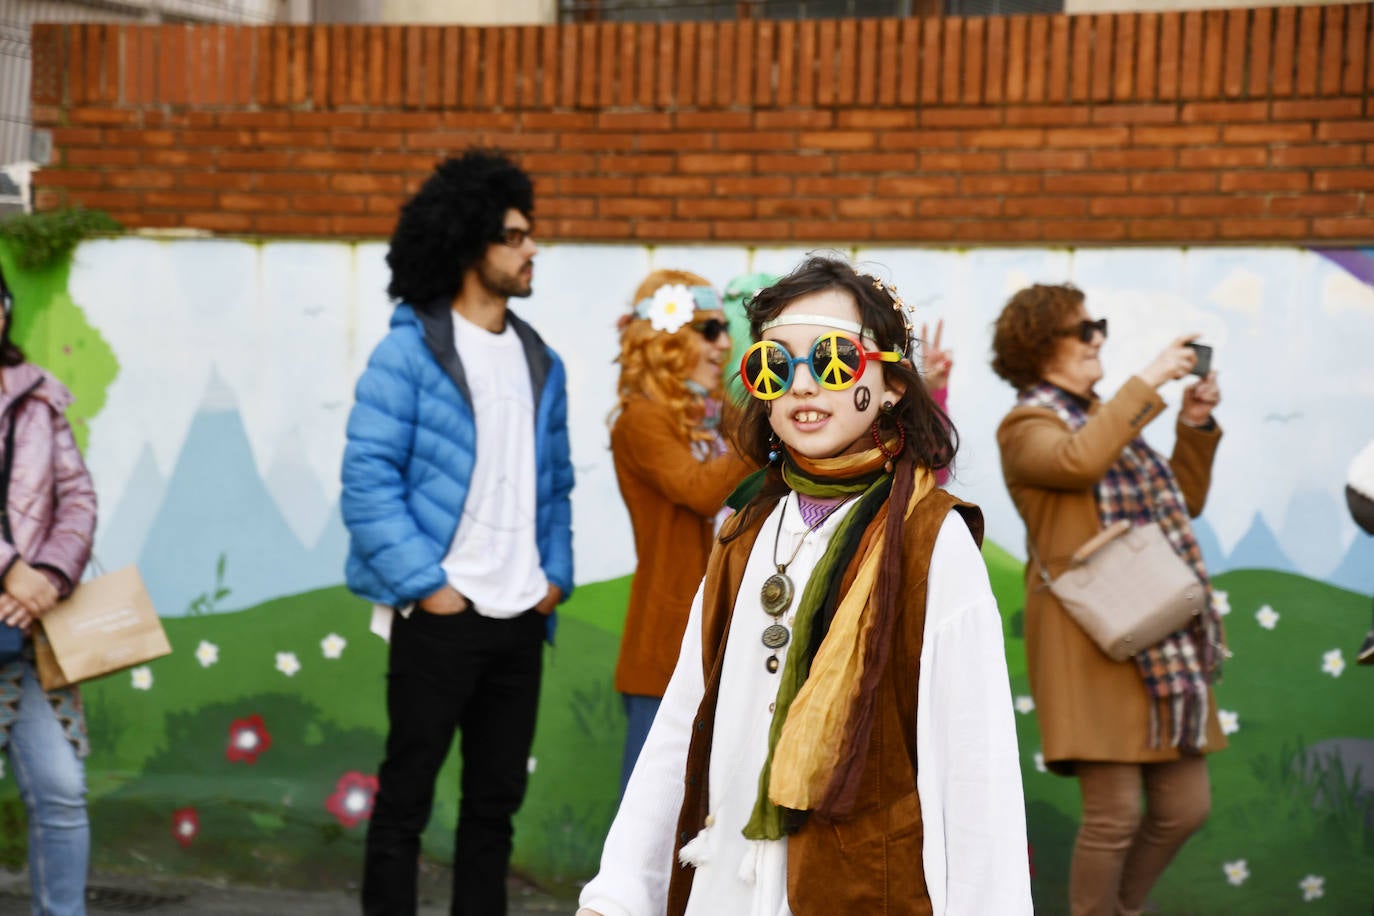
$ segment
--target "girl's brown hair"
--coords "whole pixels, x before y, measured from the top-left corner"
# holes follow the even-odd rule
[[[689,286],[710,286],[710,282],[696,274],[681,270],[660,269],[652,271],[635,290],[631,313],[623,317],[618,362],[621,368],[617,386],[617,404],[607,421],[612,424],[629,402],[638,398],[645,398],[666,405],[677,419],[679,428],[688,441],[710,438],[711,434],[698,428],[702,418],[702,403],[684,384],[701,355],[699,334],[685,327],[673,333],[654,329],[648,319],[636,318],[633,313],[634,304],[651,297],[661,287],[674,284]],[[719,388],[711,394],[719,396]]]

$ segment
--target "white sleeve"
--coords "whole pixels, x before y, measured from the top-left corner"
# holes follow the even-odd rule
[[[923,856],[928,888],[935,916],[1017,916],[1032,913],[1024,804],[1016,733],[1000,616],[981,555],[960,516],[951,511],[936,540],[929,571],[926,621],[918,689],[917,734],[918,785],[924,826]]]
[[[676,829],[682,803],[686,760],[693,724],[704,692],[701,639],[702,597],[700,586],[691,608],[677,663],[604,844],[598,873],[581,891],[578,905],[608,916],[651,916],[665,912]]]

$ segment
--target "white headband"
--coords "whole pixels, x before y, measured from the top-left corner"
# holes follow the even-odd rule
[[[872,335],[866,335],[862,326],[858,323],[839,318],[807,314],[782,315],[764,322],[760,327],[760,334],[780,326],[809,325],[831,328],[848,332],[857,336],[864,336],[872,340]]]

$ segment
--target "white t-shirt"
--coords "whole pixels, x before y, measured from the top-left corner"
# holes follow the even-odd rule
[[[484,617],[510,618],[529,610],[547,594],[548,583],[541,566],[536,537],[535,422],[531,380],[522,343],[510,323],[497,335],[468,321],[455,311],[453,317],[455,343],[471,393],[476,427],[476,451],[474,467],[458,528],[442,565],[450,585],[467,597]]]
[[[923,868],[935,916],[1028,916],[1032,912],[1023,797],[1001,621],[980,553],[960,516],[951,512],[939,532],[931,559],[924,635],[917,692],[916,752],[920,765],[917,778],[924,829]],[[768,621],[758,604],[759,587],[772,572],[776,507],[755,543],[744,572],[727,642],[708,778],[709,827],[697,845],[698,865],[687,909],[688,916],[791,916],[786,894],[787,840],[753,842],[741,835],[754,804],[779,677],[767,672],[760,634]],[[580,904],[608,916],[647,916],[664,911],[687,752],[693,722],[704,691],[701,660],[702,597],[699,590],[691,610],[679,660],[606,841],[598,875],[582,889]],[[849,506],[835,514],[804,542],[788,571],[800,592]],[[779,557],[789,556],[806,530],[790,494],[777,549]]]

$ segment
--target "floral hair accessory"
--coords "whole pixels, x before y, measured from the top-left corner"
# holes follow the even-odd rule
[[[718,292],[709,286],[688,287],[682,284],[670,284],[659,287],[651,297],[640,300],[635,306],[634,317],[649,320],[654,330],[674,333],[692,321],[695,310],[710,311],[723,309],[723,304]]]
[[[901,349],[904,354],[908,351],[914,328],[910,316],[914,311],[914,307],[907,305],[899,295],[896,285],[884,284],[882,280],[871,275],[866,275],[875,289],[888,295],[891,301],[893,309],[898,312],[904,325],[905,331],[906,343]]]

